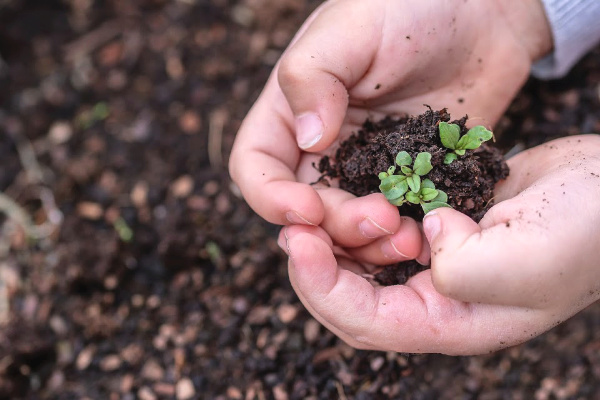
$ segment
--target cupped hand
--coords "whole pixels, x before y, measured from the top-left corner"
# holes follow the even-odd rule
[[[290,256],[289,273],[293,286],[302,302],[317,319],[349,344],[359,348],[408,352],[431,352],[451,354],[479,354],[518,344],[546,331],[600,298],[600,201],[600,137],[595,134],[560,139],[519,154],[509,160],[511,175],[496,188],[496,203],[479,223],[451,209],[439,209],[425,216],[424,228],[431,245],[432,269],[419,273],[402,286],[374,287],[361,275],[361,265],[338,249],[325,231],[317,227],[293,226],[285,228],[280,236],[280,244]]]
[[[320,225],[335,242],[349,250],[357,260],[378,264],[389,263],[416,257],[427,252],[415,223],[398,215],[396,208],[389,205],[381,194],[359,199],[334,187],[317,189],[308,184],[317,180],[318,174],[312,165],[325,153],[331,153],[337,142],[360,128],[366,118],[378,119],[386,115],[420,114],[426,103],[434,108],[447,107],[456,118],[468,114],[479,123],[493,125],[527,77],[532,60],[548,50],[549,35],[539,0],[528,0],[506,7],[503,1],[480,2],[407,0],[403,1],[373,0],[327,1],[311,15],[281,58],[261,94],[241,126],[230,159],[230,172],[250,206],[265,219],[276,224]]]

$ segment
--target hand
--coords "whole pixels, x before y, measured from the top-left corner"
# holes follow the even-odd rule
[[[438,209],[424,219],[424,229],[431,243],[432,269],[419,273],[402,286],[374,287],[357,273],[360,269],[355,262],[342,256],[334,257],[335,248],[326,232],[317,227],[287,226],[280,237],[280,243],[290,255],[289,272],[294,289],[309,311],[327,327],[348,343],[359,348],[408,352],[431,352],[451,354],[479,354],[518,344],[540,334],[563,321],[600,298],[600,203],[596,200],[600,195],[600,137],[595,134],[560,139],[519,154],[508,161],[512,174],[496,188],[497,202],[479,223],[451,209]]]
[[[268,221],[278,224],[320,225],[335,243],[350,251],[357,260],[374,264],[385,264],[428,254],[414,221],[400,218],[395,207],[390,206],[380,194],[359,199],[334,187],[317,190],[308,184],[317,180],[318,174],[312,165],[324,153],[331,153],[337,141],[358,130],[367,117],[377,119],[390,114],[418,114],[424,110],[424,103],[436,108],[447,107],[456,118],[467,114],[490,126],[496,121],[529,74],[531,62],[549,50],[552,42],[539,0],[520,1],[508,6],[501,0],[485,2],[407,0],[403,1],[369,0],[347,0],[325,2],[306,22],[275,68],[260,97],[242,124],[230,158],[231,175],[252,208]]]

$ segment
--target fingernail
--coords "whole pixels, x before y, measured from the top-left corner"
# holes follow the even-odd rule
[[[294,224],[309,225],[314,226],[314,224],[309,221],[298,213],[294,211],[290,211],[285,214],[286,218],[290,223]]]
[[[434,240],[441,230],[441,220],[439,216],[434,210],[426,214],[423,220],[423,229],[425,234],[430,244]]]
[[[393,260],[397,260],[402,258],[404,259],[408,259],[408,257],[404,254],[400,252],[397,248],[392,242],[391,240],[386,240],[381,246],[381,250],[384,256]]]
[[[388,235],[393,233],[385,229],[379,225],[370,218],[366,216],[359,224],[359,229],[362,235],[368,238],[376,238],[387,234]]]
[[[317,114],[313,113],[306,113],[296,118],[295,125],[296,123],[296,131],[298,146],[303,149],[308,149],[317,143],[322,137],[324,129],[323,122]]]
[[[289,245],[288,228],[286,225],[282,230],[283,236],[283,238],[281,234],[278,238],[277,244],[285,253],[289,255]]]

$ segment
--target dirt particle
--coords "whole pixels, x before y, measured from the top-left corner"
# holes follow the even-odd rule
[[[411,39],[411,36],[410,35],[406,35],[406,37],[405,38],[409,40]]]
[[[458,98],[457,101],[457,102],[461,104],[464,103],[464,98],[460,97],[462,98]]]
[[[377,90],[381,88],[381,84],[379,83],[377,83],[374,89]]]

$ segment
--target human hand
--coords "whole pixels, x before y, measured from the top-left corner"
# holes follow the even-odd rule
[[[435,352],[450,354],[477,354],[496,350],[523,342],[548,330],[600,298],[600,271],[597,267],[600,256],[600,203],[596,201],[600,194],[600,137],[595,134],[560,139],[521,153],[508,160],[512,175],[497,187],[496,203],[478,224],[452,209],[437,209],[424,218],[424,229],[431,243],[432,269],[419,273],[402,286],[374,287],[358,274],[360,267],[356,262],[339,254],[326,232],[317,227],[287,226],[280,236],[280,244],[290,256],[289,273],[294,288],[309,311],[328,328],[348,343],[359,348],[408,352]]]
[[[375,119],[394,114],[420,114],[424,103],[436,108],[447,107],[453,115],[461,116],[467,113],[490,125],[494,123],[527,77],[532,62],[550,48],[550,36],[539,0],[520,1],[508,6],[502,1],[481,2],[408,0],[400,2],[381,0],[348,0],[325,2],[305,23],[273,72],[263,92],[242,124],[231,155],[230,172],[250,206],[261,216],[273,223],[320,225],[335,242],[350,251],[357,260],[381,265],[428,254],[421,244],[421,237],[414,221],[400,218],[396,210],[380,194],[357,199],[346,192],[333,188],[316,189],[307,184],[317,180],[318,174],[312,166],[324,152],[331,152],[336,142],[358,130],[367,117]]]

